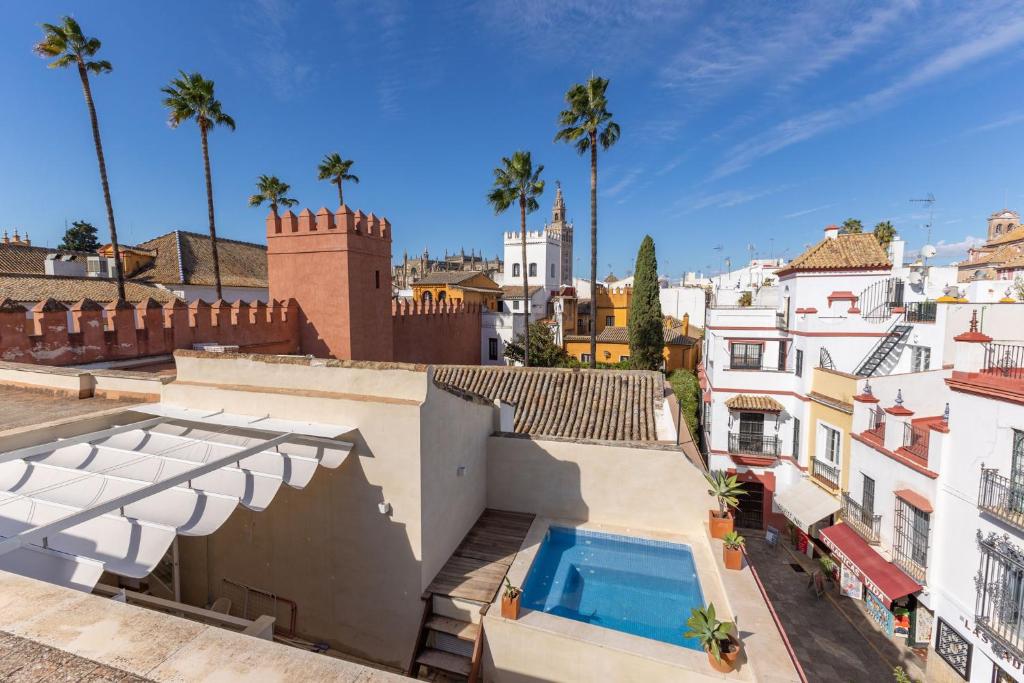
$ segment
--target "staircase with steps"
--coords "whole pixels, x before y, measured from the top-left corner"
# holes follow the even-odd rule
[[[409,674],[413,678],[418,677],[421,666],[474,683],[479,679],[480,657],[482,646],[482,628],[480,624],[434,614],[432,608],[432,600],[426,600],[425,619],[417,647],[418,653]]]
[[[857,369],[855,375],[862,377],[872,377],[883,364],[908,336],[914,326],[907,324],[901,324],[899,318],[872,349]]]

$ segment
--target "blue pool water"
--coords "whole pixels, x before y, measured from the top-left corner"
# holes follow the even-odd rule
[[[692,608],[705,605],[690,547],[684,545],[591,531],[550,527],[527,576],[522,599],[522,607],[693,649],[701,650],[696,640],[683,637]]]

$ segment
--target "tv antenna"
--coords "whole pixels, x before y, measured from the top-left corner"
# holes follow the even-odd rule
[[[936,200],[933,194],[929,192],[926,197],[908,200],[912,203],[926,204],[928,208],[929,214],[928,223],[924,226],[926,230],[926,240],[929,245],[931,242],[931,233],[933,222],[933,206]]]
[[[713,250],[719,252],[720,262],[720,273],[724,273],[724,262],[722,259],[722,253],[724,248],[722,244],[719,244],[715,246],[714,245]]]

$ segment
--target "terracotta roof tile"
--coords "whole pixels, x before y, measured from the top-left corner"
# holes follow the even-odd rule
[[[449,366],[436,366],[434,378],[439,384],[481,395],[492,401],[498,399],[515,404],[514,431],[538,436],[627,441],[656,441],[655,412],[662,406],[664,381],[660,373],[647,371],[581,370],[492,366]]]
[[[726,406],[731,409],[742,410],[753,410],[771,412],[783,412],[784,406],[772,397],[763,395],[752,395],[740,394],[732,397],[725,402]]]
[[[31,304],[51,298],[65,304],[70,304],[85,298],[101,303],[109,303],[117,299],[116,282],[111,279],[99,278],[12,274],[0,274],[0,300],[9,299],[23,304],[27,303]],[[166,303],[176,299],[168,290],[128,280],[125,284],[127,300],[132,303],[138,303],[149,297],[160,303]]]
[[[1024,226],[1020,226],[986,242],[984,246],[991,246],[1002,245],[1013,242],[1024,241]]]
[[[78,252],[58,252],[57,250],[44,247],[28,246],[9,244],[0,244],[0,272],[7,273],[17,273],[39,275],[45,274],[45,262],[47,255],[57,253],[71,256],[71,260],[83,259],[86,254]]]
[[[621,326],[606,326],[597,336],[597,343],[629,343],[628,328]],[[696,338],[684,335],[677,329],[664,328],[663,333],[665,344],[672,345],[692,346],[697,342]],[[574,342],[589,341],[589,335],[565,335],[565,340]]]
[[[412,283],[414,285],[449,284],[457,284],[463,281],[471,278],[479,273],[479,271],[450,271],[446,272],[431,272]]]
[[[180,284],[212,286],[214,281],[210,240],[208,235],[184,231],[174,231],[140,244],[135,247],[156,252],[156,257],[151,265],[130,276],[131,280],[169,285]],[[266,249],[265,245],[221,238],[217,238],[222,286],[264,288],[268,287]]]
[[[796,272],[805,271],[859,269],[884,269],[892,267],[886,252],[872,233],[856,233],[852,234],[841,234],[833,238],[827,237],[801,254],[776,272],[780,276]]]

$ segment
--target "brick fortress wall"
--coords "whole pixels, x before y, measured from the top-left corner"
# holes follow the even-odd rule
[[[481,363],[481,310],[479,305],[455,303],[447,301],[424,303],[403,301],[392,304],[392,317],[395,360],[414,363],[459,364],[477,365]]]
[[[297,310],[295,302],[255,303],[237,302],[230,304],[221,301],[211,304],[198,300],[189,305],[179,300],[162,305],[151,299],[136,305],[126,303],[101,305],[86,298],[69,307],[51,299],[33,306],[30,317],[24,307],[8,300],[0,302],[0,360],[60,366],[162,355],[203,342],[240,346],[240,350],[255,353],[297,353]]]

